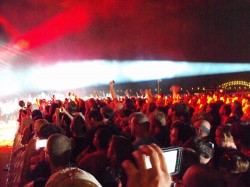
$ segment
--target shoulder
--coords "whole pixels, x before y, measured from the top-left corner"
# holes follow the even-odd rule
[[[101,187],[100,183],[98,182],[94,176],[87,172],[75,167],[70,168],[70,167],[61,170],[52,175],[47,182],[45,186],[47,187],[66,186],[75,186],[75,184],[77,184],[81,186],[92,187]]]

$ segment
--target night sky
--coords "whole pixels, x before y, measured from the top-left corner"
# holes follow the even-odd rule
[[[85,9],[84,3],[76,4],[85,1],[70,0],[56,0],[52,2],[45,0],[25,0],[21,1],[15,0],[10,1],[1,1],[1,15],[6,19],[19,31],[21,36],[25,34],[57,16],[69,12],[84,11],[88,10],[90,17],[88,23],[82,22],[82,26],[74,33],[68,33],[44,44],[40,43],[34,51],[51,59],[132,59],[157,59],[189,61],[228,62],[249,62],[250,41],[250,5],[249,1],[226,0],[218,1],[193,0],[189,1],[175,0],[138,0],[133,3],[116,1],[116,4],[109,0],[96,1],[100,3],[92,3],[90,7]],[[43,28],[40,37],[50,37],[52,30],[63,24],[66,25],[72,22],[77,22],[77,13],[75,17],[71,17],[60,22],[55,23],[47,28]]]
[[[0,16],[13,26],[17,33],[11,33],[0,23],[0,33],[2,42],[17,44],[26,49],[18,56],[19,62],[14,58],[9,59],[9,62],[20,68],[26,65],[30,66],[37,61],[44,61],[45,65],[58,61],[96,59],[118,60],[122,61],[127,60],[164,60],[197,62],[250,63],[250,2],[247,0],[223,0],[219,1],[193,0],[189,1],[177,0],[145,0],[127,1],[105,0],[100,1],[58,0],[51,1],[47,0],[12,0],[10,1],[0,1]],[[205,80],[213,85],[229,78],[235,79],[239,77],[245,80],[249,81],[249,72],[235,74],[225,75],[218,77],[213,76],[201,77],[197,80]],[[187,80],[186,85],[191,85],[195,80]],[[180,79],[174,81],[182,84],[184,80]],[[24,40],[26,43],[19,42]]]

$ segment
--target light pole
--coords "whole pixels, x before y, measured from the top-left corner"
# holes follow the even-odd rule
[[[160,92],[160,82],[163,80],[159,79],[161,80],[157,80],[158,86],[158,95]]]

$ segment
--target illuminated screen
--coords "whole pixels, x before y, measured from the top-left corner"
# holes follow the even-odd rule
[[[37,140],[36,143],[36,149],[37,149],[41,148],[46,147],[47,139],[42,139],[44,140]]]
[[[167,166],[168,171],[171,175],[172,174],[176,172],[176,164],[179,162],[177,161],[178,155],[178,150],[173,150],[164,152],[163,153]],[[146,166],[147,168],[151,168],[152,167],[150,161],[149,157],[147,155],[145,162],[146,162]]]

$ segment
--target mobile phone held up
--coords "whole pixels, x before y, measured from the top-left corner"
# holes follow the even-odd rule
[[[40,140],[36,140],[36,149],[38,149],[46,147],[47,139],[44,139]]]
[[[179,173],[180,171],[181,162],[182,158],[182,147],[170,147],[166,148],[162,148],[162,152],[165,159],[166,164],[168,169],[168,171],[171,175],[175,175]],[[148,156],[146,156],[146,166],[148,169],[152,167],[151,164],[150,160]]]

